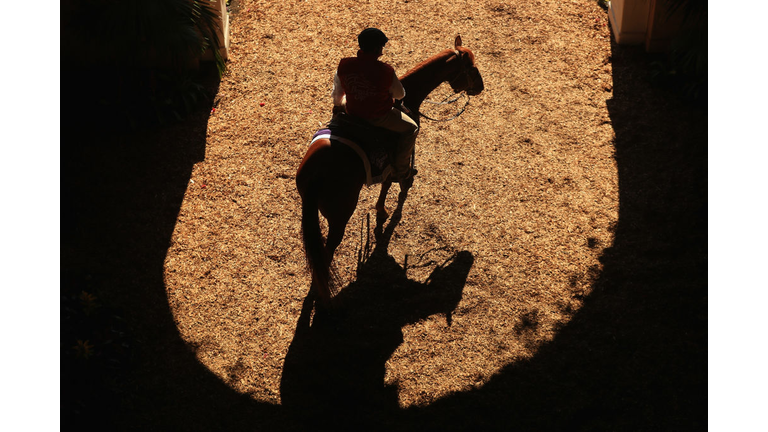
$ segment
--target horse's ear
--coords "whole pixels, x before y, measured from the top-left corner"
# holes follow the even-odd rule
[[[462,40],[460,35],[457,35],[456,39],[455,37],[455,48],[462,46]]]

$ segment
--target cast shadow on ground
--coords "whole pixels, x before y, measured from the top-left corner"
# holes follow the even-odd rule
[[[347,323],[341,335],[330,333],[331,325],[308,324],[306,310],[302,315],[286,366],[283,386],[287,407],[258,402],[236,392],[200,364],[179,335],[168,306],[163,279],[163,263],[193,164],[204,157],[206,116],[190,126],[199,129],[198,139],[183,144],[170,139],[158,148],[113,148],[113,137],[66,132],[63,123],[61,284],[65,294],[83,289],[115,298],[130,325],[131,356],[126,366],[77,369],[62,355],[62,424],[85,430],[178,430],[193,431],[300,430],[293,416],[321,395],[317,406],[347,413],[361,406],[361,414],[329,420],[347,430],[366,421],[365,410],[372,409],[385,416],[377,430],[521,430],[525,431],[650,430],[705,430],[707,419],[707,111],[681,105],[647,83],[647,60],[641,48],[613,46],[613,97],[607,105],[614,130],[620,206],[614,242],[601,257],[603,268],[576,316],[529,360],[506,366],[481,388],[448,396],[428,406],[394,410],[394,393],[381,379],[383,361],[399,343],[399,326],[422,315],[447,311],[460,296],[460,276],[451,277],[440,292],[404,279],[401,267],[386,255],[371,256],[367,263],[392,270],[386,286],[370,280],[364,267],[359,281],[342,290]],[[312,352],[329,354],[330,359],[316,358],[330,372],[332,393],[311,387],[313,382],[324,386],[323,369],[309,370]],[[472,256],[459,254],[446,269],[468,270]],[[370,397],[355,400],[356,393]],[[331,400],[339,394],[344,403]],[[69,334],[63,324],[62,339]]]
[[[450,326],[452,313],[461,299],[466,280],[474,261],[472,254],[466,251],[457,252],[442,264],[437,266],[424,283],[407,278],[407,263],[400,265],[387,251],[394,230],[401,218],[405,194],[401,193],[398,205],[385,230],[380,222],[375,229],[376,247],[370,254],[363,251],[358,266],[356,280],[342,289],[335,299],[338,306],[332,315],[313,315],[313,297],[308,294],[297,323],[295,334],[285,359],[281,385],[281,405],[308,428],[372,430],[399,411],[397,385],[385,385],[385,364],[403,340],[402,327],[441,313]]]
[[[552,341],[542,346],[530,360],[508,365],[479,390],[451,395],[427,407],[409,408],[398,422],[412,428],[431,428],[438,423],[450,430],[588,431],[707,430],[707,106],[693,106],[649,84],[649,60],[642,47],[620,46],[612,42],[613,96],[608,102],[609,118],[615,132],[615,153],[619,185],[619,216],[613,245],[597,245],[587,240],[585,247],[607,246],[600,259],[604,268],[592,282],[592,289],[571,321],[561,328]]]
[[[193,165],[205,159],[207,125],[214,98],[182,122],[159,128],[131,130],[119,113],[107,112],[99,107],[99,94],[102,88],[114,88],[117,81],[112,69],[95,65],[83,66],[64,63],[62,69],[63,94],[61,180],[61,424],[68,430],[213,430],[207,422],[221,412],[238,407],[240,411],[253,410],[252,400],[235,393],[199,363],[188,345],[181,339],[169,306],[164,280],[164,263],[184,196],[189,187]],[[220,81],[214,69],[208,67],[200,70],[210,94],[216,95]]]
[[[430,405],[399,410],[378,417],[376,430],[468,430],[591,431],[706,430],[707,420],[707,106],[689,104],[650,84],[649,59],[640,47],[613,46],[611,59],[614,75],[613,96],[607,103],[613,131],[619,186],[619,216],[613,245],[600,245],[588,238],[583,247],[607,247],[601,256],[602,272],[585,271],[584,278],[592,281],[590,295],[581,298],[584,305],[550,342],[543,345],[531,359],[506,366],[479,389],[452,394]]]

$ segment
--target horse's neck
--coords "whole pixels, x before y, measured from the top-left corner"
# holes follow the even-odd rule
[[[406,107],[415,112],[419,110],[420,106],[430,93],[438,87],[443,82],[447,80],[452,68],[448,66],[448,60],[453,56],[453,51],[449,49],[442,52],[421,63],[407,73],[400,79],[406,92],[406,95],[403,102]]]

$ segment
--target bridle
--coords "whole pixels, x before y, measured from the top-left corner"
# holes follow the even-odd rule
[[[455,54],[457,59],[460,65],[460,69],[457,74],[453,79],[448,80],[449,84],[453,87],[453,83],[463,76],[466,76],[468,83],[468,88],[473,88],[475,83],[470,73],[468,72],[473,70],[478,73],[477,67],[474,66],[468,67],[462,59],[460,52],[456,49]]]
[[[420,116],[432,121],[450,121],[460,116],[465,110],[469,104],[470,98],[465,89],[456,97],[454,99],[448,100],[452,96],[450,95],[439,102],[435,102],[427,100],[425,102],[437,105],[449,105],[459,100],[463,94],[467,99],[465,104],[458,113],[447,119],[435,119],[428,116],[419,111],[417,112]],[[476,73],[478,69],[474,66],[468,68],[462,60],[460,52],[456,49],[455,54],[460,65],[460,69],[456,75],[456,76],[448,80],[449,85],[453,88],[454,86],[454,82],[464,76],[467,80],[469,89],[473,88],[475,83],[474,80],[469,72],[473,69]]]
[[[462,96],[466,96],[466,102],[462,108],[454,115],[446,119],[435,119],[428,116],[419,111],[418,113],[420,116],[432,121],[440,122],[441,121],[449,121],[454,119],[460,116],[465,110],[469,104],[469,97],[465,91],[461,91],[454,99],[448,100],[454,95],[450,95],[442,101],[438,102],[427,100],[423,101],[429,103],[436,105],[449,105],[459,100]]]

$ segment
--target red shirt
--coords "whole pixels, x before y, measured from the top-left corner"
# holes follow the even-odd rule
[[[344,58],[340,61],[337,73],[347,98],[346,109],[349,114],[363,118],[370,119],[384,116],[390,111],[394,103],[390,90],[394,75],[394,69],[387,64],[378,60],[376,55],[358,51],[357,57]]]

